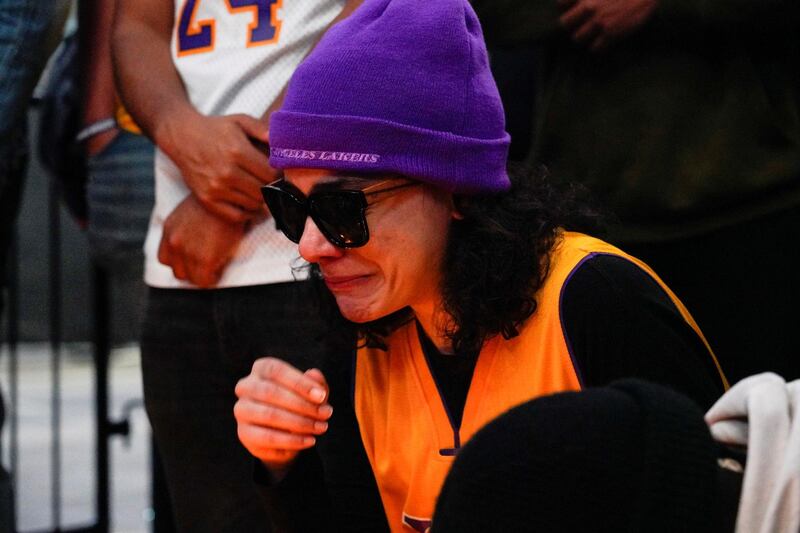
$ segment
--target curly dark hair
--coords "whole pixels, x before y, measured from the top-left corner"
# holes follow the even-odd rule
[[[455,352],[461,354],[478,352],[487,340],[499,334],[508,339],[517,335],[519,327],[535,312],[537,305],[535,296],[548,274],[550,253],[562,229],[597,234],[602,231],[604,218],[588,199],[585,189],[575,185],[556,188],[543,167],[533,168],[519,166],[508,169],[512,185],[510,190],[501,194],[473,196],[459,195],[454,196],[455,207],[463,218],[452,221],[444,260],[442,289],[444,309],[452,319],[446,331]],[[362,324],[353,324],[362,345],[386,349],[385,339],[392,331],[414,319],[411,308],[405,308],[378,320]],[[337,320],[337,328],[343,324]]]
[[[489,338],[499,334],[508,339],[518,335],[518,328],[535,312],[537,305],[535,296],[549,272],[550,254],[561,229],[597,233],[601,231],[601,218],[598,211],[587,201],[585,190],[573,185],[557,190],[544,168],[515,167],[508,170],[513,186],[507,193],[489,196],[456,196],[455,204],[463,219],[452,222],[445,256],[442,292],[444,309],[453,319],[446,332],[456,353],[477,352]]]

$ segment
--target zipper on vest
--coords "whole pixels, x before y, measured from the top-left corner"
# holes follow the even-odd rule
[[[453,433],[453,446],[448,448],[440,448],[438,452],[441,456],[453,456],[457,455],[461,447],[460,432],[460,427],[455,424],[453,416],[444,397],[442,389],[431,364],[426,347],[426,342],[431,350],[436,348],[425,333],[418,321],[416,321],[417,332],[428,371],[435,385],[440,403],[446,414],[451,429]],[[462,414],[462,422],[463,420],[463,412]]]
[[[439,454],[443,456],[456,456],[461,447],[460,432],[460,426],[456,426],[451,412],[443,396],[442,391],[435,375],[431,370],[431,366],[427,356],[425,356],[426,363],[430,374],[436,387],[440,403],[445,412],[451,429],[453,433],[453,446],[449,448],[443,448],[439,449]]]

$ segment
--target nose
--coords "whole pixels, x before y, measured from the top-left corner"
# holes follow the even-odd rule
[[[299,243],[299,251],[302,257],[310,263],[318,263],[325,258],[332,258],[341,257],[344,253],[344,249],[338,247],[328,241],[315,224],[311,217],[307,217],[303,234]]]

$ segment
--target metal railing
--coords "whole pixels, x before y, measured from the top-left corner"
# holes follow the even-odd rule
[[[141,405],[141,399],[130,400],[123,408],[123,417],[119,420],[109,419],[109,360],[111,348],[111,314],[109,278],[100,266],[92,265],[91,286],[92,362],[94,382],[95,455],[95,520],[89,524],[63,524],[61,415],[63,346],[62,329],[63,310],[62,305],[62,226],[59,196],[55,183],[50,179],[47,193],[48,241],[48,327],[49,362],[51,395],[50,400],[50,501],[53,532],[95,532],[104,533],[109,531],[111,510],[110,493],[109,443],[114,436],[128,435],[130,430],[129,416],[132,410]],[[6,339],[8,358],[7,430],[9,434],[9,467],[12,483],[17,480],[19,469],[19,353],[20,291],[18,242],[15,237],[11,250],[8,277],[7,303],[5,307]],[[152,525],[156,531],[171,531],[171,526],[157,519]],[[164,509],[166,503],[162,500],[154,507]],[[164,494],[163,489],[154,488],[154,493]]]

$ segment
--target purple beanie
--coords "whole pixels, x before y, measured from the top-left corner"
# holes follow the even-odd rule
[[[396,173],[419,179],[454,193],[486,193],[506,190],[511,186],[505,169],[510,136],[505,132],[503,109],[488,63],[488,57],[479,22],[467,0],[366,0],[349,18],[331,28],[292,76],[282,109],[272,115],[270,126],[270,164],[276,168],[320,168],[341,171]]]

